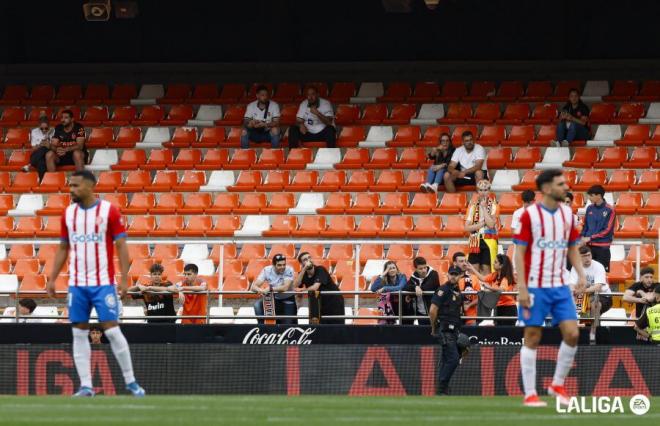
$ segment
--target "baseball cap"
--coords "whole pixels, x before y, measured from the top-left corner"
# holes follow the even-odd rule
[[[456,266],[451,266],[448,270],[448,274],[453,275],[460,275],[464,272],[458,267]]]
[[[272,260],[273,264],[283,261],[286,261],[286,257],[283,255],[278,253],[278,254],[275,255]]]

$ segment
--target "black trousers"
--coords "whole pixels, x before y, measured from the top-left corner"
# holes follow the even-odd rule
[[[497,317],[502,316],[510,316],[517,317],[518,313],[516,305],[510,306],[502,306],[496,307],[495,311]],[[516,319],[499,319],[495,318],[495,324],[498,326],[514,326],[516,322]]]
[[[46,160],[45,159],[46,155],[50,149],[44,146],[36,148],[38,149],[33,150],[30,156],[30,165],[36,169],[38,173],[40,179],[42,179],[47,170]]]
[[[289,148],[296,148],[300,147],[300,142],[325,141],[328,148],[334,148],[336,145],[336,129],[332,126],[326,126],[321,132],[313,133],[308,132],[304,134],[301,133],[299,127],[294,125],[294,126],[289,127],[289,135],[288,144]]]
[[[602,264],[607,272],[609,272],[611,255],[609,246],[601,247],[603,246],[590,246],[592,254],[592,258]]]
[[[442,353],[438,375],[438,394],[449,394],[449,382],[459,364],[460,358],[459,349],[457,343],[457,332],[453,331],[441,332]]]

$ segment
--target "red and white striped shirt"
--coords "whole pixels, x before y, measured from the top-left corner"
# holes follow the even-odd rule
[[[114,250],[114,241],[119,238],[126,237],[126,230],[119,210],[106,200],[99,200],[86,210],[78,204],[73,204],[67,207],[62,217],[61,230],[61,240],[69,243],[69,286],[90,286],[115,285],[113,256]]]
[[[578,242],[579,234],[571,208],[562,204],[553,212],[539,203],[530,206],[523,212],[513,240],[516,245],[526,246],[525,259],[525,272],[527,287],[532,288],[550,288],[569,284],[569,273],[565,268],[568,248]]]

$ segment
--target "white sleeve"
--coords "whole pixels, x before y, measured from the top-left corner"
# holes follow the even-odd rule
[[[458,149],[456,149],[452,155],[450,162],[453,162],[460,163],[460,148]]]
[[[475,161],[480,160],[485,160],[486,158],[486,152],[483,146],[479,145],[478,144],[475,148],[476,150]]]
[[[323,110],[320,112],[325,116],[330,117],[334,117],[334,112],[332,106],[333,105],[329,102],[327,101],[322,104]]]
[[[596,266],[596,270],[594,274],[594,283],[597,284],[606,284],[607,286],[608,282],[606,272],[604,266],[602,266],[599,262]]]
[[[513,230],[517,229],[518,226],[520,221],[520,217],[522,214],[523,210],[522,209],[518,209],[513,213],[511,223],[511,229]]]
[[[577,285],[578,279],[577,273],[575,268],[571,268],[570,274],[569,277],[569,283],[572,285]]]
[[[263,269],[262,270],[256,280],[259,281],[265,281],[266,277],[266,271],[267,267]]]
[[[296,117],[302,120],[303,118],[304,120],[304,116],[306,108],[305,103],[307,102],[306,100],[302,102],[301,103],[298,110]]]
[[[270,107],[270,111],[273,119],[281,117],[280,116],[280,109],[279,104],[275,102],[271,102]]]
[[[254,113],[253,109],[253,105],[251,102],[247,107],[244,116],[244,118],[249,119],[253,119]]]
[[[43,137],[40,136],[40,132],[41,133],[39,129],[34,129],[31,131],[30,138],[31,146],[36,146],[40,144],[43,138]]]

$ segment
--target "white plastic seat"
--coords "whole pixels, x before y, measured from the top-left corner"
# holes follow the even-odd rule
[[[149,127],[144,135],[143,141],[138,144],[137,143],[138,147],[145,148],[149,147],[156,148],[162,148],[162,143],[171,141],[170,129],[166,127]]]
[[[234,324],[256,324],[258,323],[257,319],[253,318],[247,318],[249,317],[253,317],[256,315],[253,306],[246,307],[240,307],[235,317]]]
[[[215,121],[222,118],[222,105],[201,105],[198,110],[195,118],[188,121],[188,125],[195,126],[213,126]]]
[[[209,179],[206,185],[200,187],[200,192],[226,192],[228,187],[234,185],[235,181],[235,176],[233,171],[229,170],[220,170],[218,171],[212,171]]]
[[[437,125],[437,119],[443,118],[445,114],[444,105],[442,104],[422,104],[419,112],[416,118],[410,120],[411,125]]]
[[[36,316],[48,316],[53,318],[43,318],[38,320],[39,322],[46,323],[54,323],[59,319],[59,315],[57,306],[51,305],[38,305],[31,315]]]
[[[90,164],[86,168],[90,170],[97,171],[101,171],[110,170],[110,166],[116,164],[118,161],[118,154],[117,150],[113,149],[99,149],[95,150],[93,158]]]
[[[185,244],[181,253],[180,258],[184,260],[185,263],[195,262],[195,261],[208,259],[209,254],[209,250],[207,244]],[[203,275],[208,275],[207,273]]]
[[[306,168],[310,170],[332,170],[334,167],[334,165],[341,162],[341,152],[340,148],[319,148],[316,153],[316,155],[313,162],[308,164]]]
[[[228,306],[219,307],[215,306],[216,307],[211,307],[209,312],[211,316],[230,316],[233,318],[223,319],[218,318],[214,319],[210,319],[210,324],[230,324],[234,323],[234,312],[232,307]]]
[[[234,232],[234,236],[239,237],[261,237],[263,232],[270,229],[270,216],[250,215],[246,216],[245,220],[241,229]]]
[[[360,86],[358,93],[356,97],[352,97],[350,101],[352,103],[375,103],[377,100],[377,98],[384,95],[384,86],[382,82],[363,82]]]
[[[600,101],[603,96],[607,96],[610,92],[609,82],[605,80],[588,80],[586,84],[581,96],[584,101]]]
[[[143,84],[141,87],[137,98],[130,101],[131,105],[152,105],[157,103],[157,99],[164,97],[165,91],[163,84]]]
[[[598,126],[593,140],[598,141],[611,141],[618,140],[622,138],[622,134],[620,125],[616,124],[603,124]]]
[[[656,124],[660,123],[660,102],[651,102],[645,117],[639,119],[639,123]]]
[[[2,260],[6,259],[7,255],[7,249],[5,245],[6,244],[0,244],[0,260]]]
[[[210,276],[215,274],[215,266],[212,259],[198,259],[191,262],[185,262],[188,263],[194,263],[198,268],[198,274],[201,276]]]
[[[309,308],[306,306],[302,306],[304,307],[299,307],[297,312],[298,320],[298,324],[301,325],[308,325],[309,323]]]
[[[369,130],[365,141],[361,141],[359,144],[360,147],[386,147],[386,142],[391,141],[394,137],[394,132],[392,126],[372,126]]]
[[[144,323],[146,319],[128,319],[124,320],[123,317],[140,317],[145,318],[144,309],[142,306],[124,306],[122,310],[122,323]]]
[[[499,191],[508,192],[512,191],[512,186],[519,184],[520,182],[519,172],[516,170],[497,170],[494,175],[491,187],[492,191]]]
[[[374,278],[378,276],[383,274],[384,264],[389,260],[385,259],[368,259],[365,264],[364,268],[361,274],[369,282]]]
[[[293,215],[298,214],[304,215],[309,214],[316,214],[317,210],[318,209],[323,207],[325,202],[324,197],[322,193],[302,193],[299,198],[296,207],[289,209],[289,214]]]
[[[345,306],[344,309],[344,315],[347,316],[352,316],[353,314],[353,308],[351,307]],[[351,324],[353,323],[353,319],[345,319],[345,324]]]
[[[40,194],[22,194],[19,198],[18,202],[15,209],[9,210],[7,214],[10,216],[34,216],[36,210],[42,209],[44,206],[43,196]]]
[[[561,169],[564,162],[570,160],[570,152],[568,147],[551,147],[546,149],[542,162],[536,163],[535,168],[538,169],[553,169],[557,168]]]
[[[622,327],[627,326],[627,321],[628,317],[624,308],[612,308],[607,311],[601,315],[601,326],[613,326]],[[614,321],[610,321],[606,319],[617,319]]]
[[[625,252],[625,247],[622,245],[614,244],[610,246],[610,253],[611,257],[610,261],[621,261],[625,260],[626,255]],[[635,248],[631,248],[632,251]]]

